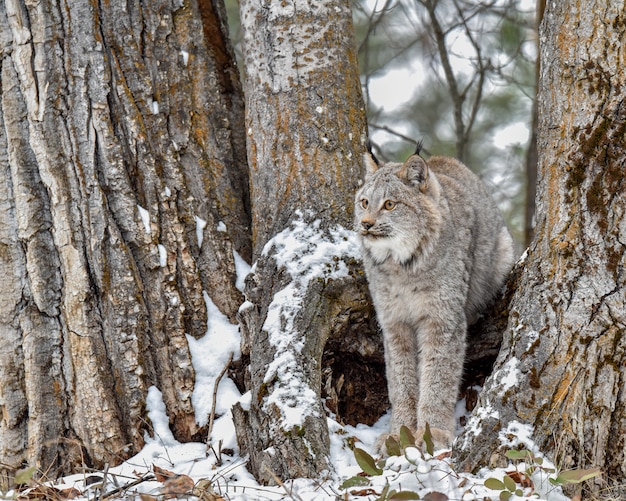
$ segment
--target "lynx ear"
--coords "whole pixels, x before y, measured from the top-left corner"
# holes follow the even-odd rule
[[[363,162],[365,166],[367,175],[373,174],[375,172],[380,168],[380,164],[377,158],[370,152],[363,153]]]
[[[420,186],[420,188],[425,188],[429,175],[429,170],[425,161],[418,155],[414,154],[407,159],[397,174],[399,178],[414,186]]]

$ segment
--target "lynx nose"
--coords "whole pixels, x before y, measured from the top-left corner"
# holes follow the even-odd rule
[[[373,222],[369,220],[363,219],[361,222],[362,227],[366,230],[366,231],[371,229],[374,225],[374,223]]]

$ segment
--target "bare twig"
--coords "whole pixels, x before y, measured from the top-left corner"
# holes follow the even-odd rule
[[[122,486],[116,488],[108,492],[102,496],[102,500],[106,500],[111,498],[121,492],[129,489],[144,482],[153,480],[156,478],[155,475],[151,473],[147,473],[147,474],[134,481]]]
[[[103,476],[99,494],[97,498],[99,500],[97,501],[102,501],[103,497],[102,497],[104,492],[105,492],[107,480],[108,471],[109,467],[108,461],[105,465],[104,471],[102,472]]]
[[[384,131],[397,137],[416,146],[420,143],[420,141],[405,135],[385,125],[379,125],[374,123],[370,123],[369,126],[370,128]],[[421,148],[421,151],[427,155],[432,155],[432,153],[425,148]],[[381,158],[385,159],[384,154],[380,153]]]
[[[215,412],[217,400],[217,393],[219,384],[221,380],[227,371],[232,361],[234,354],[235,353],[231,352],[227,362],[222,370],[215,380],[213,392],[211,412],[209,418],[209,422],[207,438],[207,442],[210,442],[214,423],[215,417]]]
[[[287,488],[280,478],[265,464],[263,464],[263,468],[267,471],[276,483],[278,485],[284,490],[287,496],[296,501],[302,501],[302,498],[291,490],[287,489]]]

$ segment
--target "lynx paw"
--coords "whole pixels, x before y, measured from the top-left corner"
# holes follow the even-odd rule
[[[451,448],[454,439],[454,435],[449,431],[437,428],[430,428],[430,431],[434,447],[435,450],[440,449],[447,449]],[[417,430],[415,435],[416,441],[416,446],[423,449],[423,444],[424,440],[423,438],[425,430],[421,428]]]
[[[392,455],[396,455],[401,453],[401,443],[402,441],[399,433],[386,433],[379,436],[377,440],[375,445],[378,452],[382,457],[387,457]],[[395,444],[393,447],[393,450],[389,450],[387,446],[387,441],[391,438]],[[411,435],[415,438],[416,446],[417,444],[417,436],[414,431],[415,430],[410,430]],[[403,439],[406,440],[407,436]]]
[[[390,456],[390,451],[388,451],[386,445],[387,439],[392,438],[399,442],[399,435],[391,433],[385,433],[380,435],[376,441],[375,449],[382,457],[386,457]]]

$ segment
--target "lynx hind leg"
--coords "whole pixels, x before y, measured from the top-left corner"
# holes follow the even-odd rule
[[[390,433],[382,435],[377,442],[378,449],[381,453],[385,453],[385,441],[390,436],[397,438],[401,427],[405,426],[414,432],[417,426],[417,409],[419,393],[418,364],[418,345],[415,330],[403,323],[396,323],[387,327],[383,325],[383,334],[385,349],[386,374],[388,386],[389,399],[391,404],[391,418]]]

